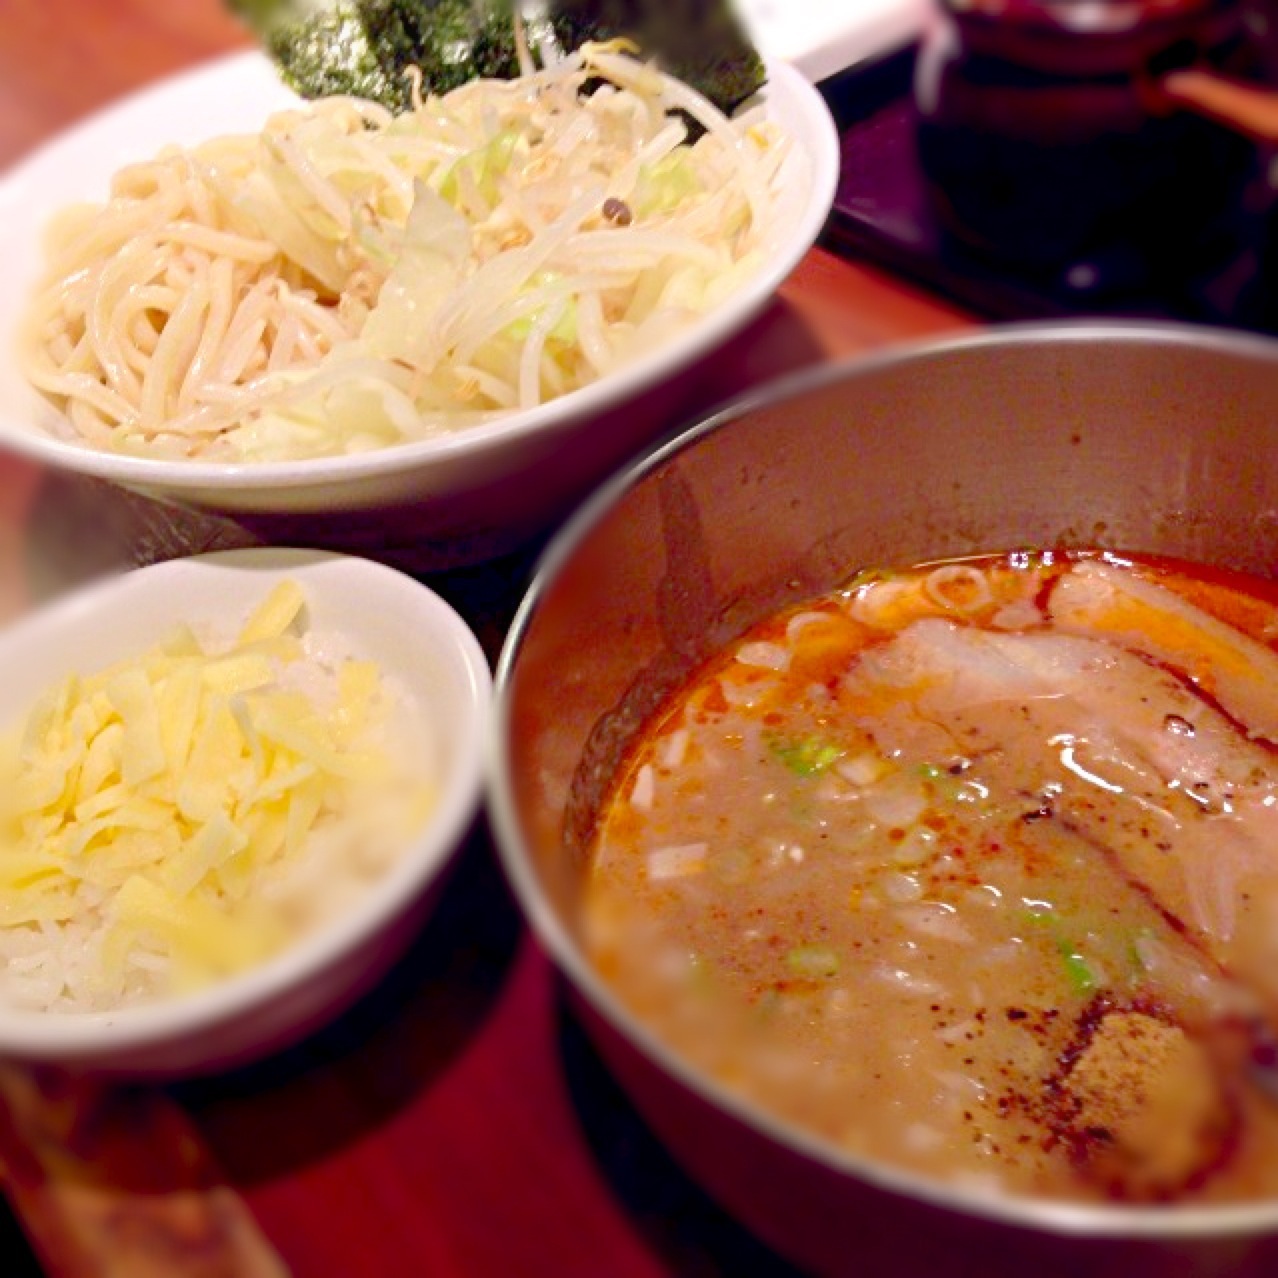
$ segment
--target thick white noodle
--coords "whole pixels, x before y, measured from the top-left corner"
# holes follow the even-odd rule
[[[63,410],[71,430],[92,446],[145,455],[250,462],[337,453],[472,427],[574,390],[656,344],[668,342],[747,278],[775,213],[786,142],[753,114],[731,121],[688,86],[608,46],[589,46],[546,69],[512,82],[477,81],[395,118],[377,105],[338,97],[276,114],[259,134],[217,138],[187,151],[176,147],[117,173],[107,205],[66,210],[50,229],[47,273],[30,307],[21,346],[28,379]],[[420,211],[409,222],[424,187],[458,212],[470,249]],[[679,109],[706,130],[693,145]]]

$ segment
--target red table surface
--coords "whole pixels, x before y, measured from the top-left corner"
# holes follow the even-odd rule
[[[522,925],[482,828],[469,843],[418,946],[385,984],[343,1021],[301,1047],[254,1069],[173,1091],[278,1252],[297,1275],[429,1275],[652,1278],[664,1274],[778,1274],[787,1267],[712,1205],[669,1160],[598,1063],[566,1005],[560,983]],[[0,165],[7,165],[64,126],[133,87],[247,42],[244,34],[213,0],[6,0],[0,25]],[[965,318],[905,284],[817,248],[806,259],[766,315],[697,373],[690,403],[704,408],[773,373],[961,326]],[[47,477],[0,454],[0,619],[29,603],[32,510]],[[532,562],[527,556],[450,579],[447,589],[465,612],[472,594],[484,596],[489,650]],[[45,494],[40,518],[57,522],[58,506]]]

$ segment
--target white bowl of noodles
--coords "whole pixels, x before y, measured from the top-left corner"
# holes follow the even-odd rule
[[[472,106],[481,133],[449,139],[462,124],[445,122],[442,160],[420,178],[385,172],[385,153],[360,162],[366,170],[316,177],[313,149],[299,162],[297,134],[278,136],[247,171],[233,141],[201,153],[205,205],[226,197],[237,211],[212,218],[217,234],[188,226],[194,216],[178,207],[182,242],[109,240],[104,286],[86,303],[74,253],[67,283],[51,294],[43,260],[51,218],[71,204],[106,199],[114,173],[173,144],[188,148],[225,135],[256,133],[273,113],[298,106],[262,56],[233,56],[146,90],[63,135],[10,172],[0,185],[0,238],[11,275],[0,304],[0,445],[50,464],[196,507],[244,515],[423,507],[427,532],[479,537],[497,523],[543,520],[648,441],[662,423],[651,411],[624,411],[739,329],[770,297],[820,233],[839,170],[837,134],[821,97],[788,65],[769,65],[767,86],[746,125],[709,130],[704,173],[671,154],[670,117],[656,113],[630,161],[585,160],[562,210],[508,199],[507,175],[538,173],[548,163],[490,102]],[[325,218],[351,220],[347,245],[281,286],[274,278],[252,292],[263,227],[305,259]],[[634,62],[605,52],[622,86],[603,125],[556,124],[554,156],[573,158],[591,127],[601,136],[639,112],[635,94],[656,92]],[[316,284],[339,260],[365,273],[337,306],[316,298]],[[671,246],[661,241],[691,182],[701,189],[688,233]],[[106,217],[62,214],[63,238],[108,235]],[[348,108],[347,123],[319,145],[330,156],[366,132]],[[490,255],[477,265],[456,252],[468,219]],[[278,191],[311,205],[307,226],[279,210]],[[141,171],[130,188],[153,195],[173,178]],[[337,319],[362,333],[371,313],[376,339],[349,341]],[[360,187],[345,208],[331,198],[341,184]],[[400,228],[411,207],[418,209],[409,239]],[[626,269],[635,275],[624,298],[616,290]],[[741,170],[740,196],[721,194]],[[33,368],[49,396],[30,385]]]
[[[253,549],[175,560],[104,580],[29,615],[0,634],[0,826],[6,846],[0,950],[0,1052],[6,1057],[140,1077],[203,1073],[280,1049],[333,1017],[378,978],[412,941],[479,803],[491,681],[487,660],[469,628],[445,601],[404,574],[360,558],[301,550]],[[69,777],[64,785],[45,786],[51,768]],[[119,763],[107,770],[94,763],[114,751]]]

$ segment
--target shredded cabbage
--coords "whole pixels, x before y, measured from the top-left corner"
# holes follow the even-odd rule
[[[62,218],[66,228],[31,318],[28,369],[34,383],[61,403],[79,434],[97,446],[142,455],[251,462],[348,453],[475,427],[566,393],[673,339],[759,271],[778,203],[787,141],[757,110],[730,120],[689,87],[610,45],[591,46],[519,81],[475,81],[396,117],[369,103],[340,97],[276,114],[258,136],[224,138],[121,171],[100,218]],[[687,119],[702,132],[690,143]]]

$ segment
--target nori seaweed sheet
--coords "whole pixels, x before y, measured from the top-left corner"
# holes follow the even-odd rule
[[[513,78],[518,72],[511,0],[333,0],[317,8],[300,0],[227,0],[256,29],[287,82],[305,98],[347,93],[370,98],[398,111],[410,106],[410,85],[404,71],[412,65],[421,69],[426,89],[440,94],[476,77]],[[724,111],[730,112],[763,86],[763,62],[748,40],[728,0],[549,0],[546,13],[558,45],[569,52],[584,43],[628,36],[646,56],[656,56],[663,68],[694,86]]]
[[[663,69],[697,88],[726,114],[733,111],[762,87],[765,77],[762,61],[745,34],[729,0],[557,0],[552,6],[557,37],[564,49],[575,49],[587,41],[626,37],[634,40],[644,56],[655,56]]]

